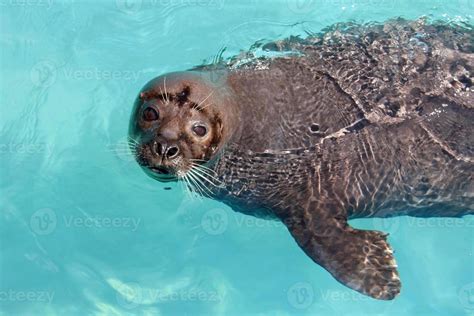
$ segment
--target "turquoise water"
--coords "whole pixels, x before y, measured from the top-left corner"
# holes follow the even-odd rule
[[[403,284],[401,295],[394,301],[377,301],[358,294],[339,284],[301,251],[283,226],[235,213],[219,202],[188,200],[179,186],[171,185],[171,190],[144,175],[124,149],[131,106],[137,92],[145,82],[161,73],[186,69],[212,59],[225,47],[224,57],[231,56],[259,41],[318,31],[336,22],[352,20],[361,22],[380,21],[393,17],[417,18],[421,16],[459,23],[472,23],[474,0],[435,1],[369,0],[230,1],[218,0],[145,0],[136,2],[106,1],[0,0],[0,70],[0,315],[380,315],[474,315],[474,216],[457,219],[416,219],[403,217],[384,220],[372,219],[352,221],[357,227],[387,231],[397,259]]]

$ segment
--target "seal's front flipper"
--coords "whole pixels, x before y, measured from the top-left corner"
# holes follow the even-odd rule
[[[359,292],[377,299],[388,300],[393,299],[400,291],[401,285],[395,261],[392,255],[392,251],[386,240],[386,235],[377,231],[367,231],[354,229],[347,224],[346,219],[342,216],[330,217],[328,213],[309,210],[300,210],[296,212],[291,212],[291,216],[282,219],[301,248],[317,263],[326,269],[341,283]]]

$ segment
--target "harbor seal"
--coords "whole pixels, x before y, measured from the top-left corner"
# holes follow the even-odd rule
[[[132,150],[146,173],[160,181],[184,181],[190,190],[226,203],[239,212],[282,221],[303,251],[344,285],[377,299],[391,300],[400,292],[401,284],[392,250],[387,241],[387,234],[378,231],[354,229],[348,223],[348,219],[405,215],[422,217],[441,216],[458,217],[474,213],[474,93],[473,89],[474,45],[472,28],[419,21],[396,20],[365,26],[342,24],[305,38],[294,37],[261,45],[260,50],[268,55],[251,58],[247,55],[216,64],[200,66],[188,71],[162,75],[151,81],[140,91],[135,103],[129,129]]]

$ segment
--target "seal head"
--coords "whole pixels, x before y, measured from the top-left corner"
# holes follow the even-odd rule
[[[232,94],[219,82],[213,82],[208,74],[190,71],[173,73],[158,77],[147,83],[140,92],[135,102],[129,126],[129,134],[131,141],[131,146],[137,161],[148,175],[160,181],[173,181],[183,177],[195,164],[204,164],[213,160],[230,137],[238,123],[238,111],[232,102]]]

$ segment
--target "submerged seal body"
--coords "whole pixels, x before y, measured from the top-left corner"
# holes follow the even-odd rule
[[[398,216],[461,216],[474,213],[474,89],[472,85],[474,61],[474,36],[471,28],[398,20],[379,25],[364,26],[350,25],[336,27],[323,34],[302,39],[294,38],[266,44],[262,49],[280,52],[273,56],[199,67],[190,71],[160,76],[147,84],[137,97],[130,125],[130,136],[137,160],[148,174],[160,181],[185,181],[192,190],[224,202],[237,211],[257,216],[273,217],[282,221],[304,252],[346,286],[377,299],[393,299],[400,291],[401,285],[391,249],[383,232],[353,229],[347,222],[351,218]]]

